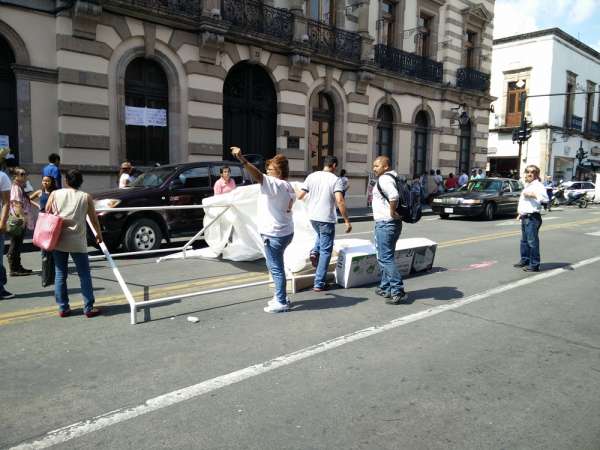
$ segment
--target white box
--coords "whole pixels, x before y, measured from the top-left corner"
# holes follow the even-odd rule
[[[345,288],[361,286],[376,283],[380,278],[379,267],[376,254],[376,247],[372,244],[365,245],[349,246],[339,249],[335,275],[337,284]],[[403,277],[407,277],[412,272],[418,272],[431,269],[435,255],[437,243],[425,238],[412,238],[410,239],[402,239],[397,242],[395,256],[396,263]]]

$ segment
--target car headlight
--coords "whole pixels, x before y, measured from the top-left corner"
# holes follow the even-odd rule
[[[477,199],[462,199],[461,203],[464,204],[468,205],[472,205],[481,204],[482,202],[481,200]]]
[[[121,200],[117,199],[101,199],[97,200],[94,200],[94,205],[96,209],[100,209],[113,208],[117,207],[121,202]]]
[[[443,199],[439,198],[434,198],[433,201],[433,203],[443,203]]]

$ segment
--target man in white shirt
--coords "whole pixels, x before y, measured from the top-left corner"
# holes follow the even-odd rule
[[[374,225],[374,235],[381,278],[379,286],[375,292],[386,299],[387,304],[399,304],[406,301],[408,297],[406,293],[400,272],[395,262],[395,250],[402,228],[402,221],[396,210],[399,199],[399,194],[396,183],[397,173],[390,168],[390,159],[385,156],[379,156],[373,163],[373,171],[378,178],[376,186],[373,190],[373,199],[372,204]]]
[[[518,205],[518,214],[517,219],[521,221],[521,227],[522,235],[520,245],[520,253],[521,257],[519,263],[515,264],[515,267],[522,267],[524,271],[531,272],[539,272],[540,268],[539,230],[542,224],[541,212],[543,203],[548,202],[548,198],[545,187],[540,180],[540,169],[534,165],[528,165],[525,170],[525,187],[521,194]]]
[[[3,265],[4,247],[6,227],[9,211],[10,195],[12,184],[9,178],[4,171],[0,171],[0,197],[1,201],[0,218],[0,300],[13,298],[15,296],[4,288],[7,281],[6,271]]]
[[[465,171],[463,171],[460,176],[458,182],[459,186],[462,186],[468,183],[469,177]]]
[[[327,269],[331,259],[335,235],[335,226],[337,219],[335,208],[337,204],[346,226],[346,233],[349,233],[352,229],[346,210],[344,195],[344,186],[342,180],[335,175],[338,161],[336,156],[325,156],[323,164],[323,170],[311,173],[305,180],[297,197],[301,200],[307,196],[309,218],[317,236],[314,246],[310,253],[310,261],[316,269],[313,291],[320,292],[326,290]]]

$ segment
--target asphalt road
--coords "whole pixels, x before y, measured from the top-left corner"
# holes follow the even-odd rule
[[[264,286],[200,297],[152,308],[144,323],[129,325],[128,308],[110,270],[101,260],[93,264],[94,287],[106,315],[89,320],[80,314],[64,319],[57,317],[51,289],[40,287],[38,276],[10,279],[7,287],[19,297],[0,302],[0,447],[87,449],[91,448],[264,449],[470,449],[491,448],[600,449],[600,327],[599,288],[600,208],[558,210],[544,216],[542,231],[542,273],[530,274],[511,267],[518,259],[519,226],[509,216],[490,222],[458,218],[445,221],[429,216],[416,225],[406,225],[402,237],[427,237],[439,243],[433,271],[406,279],[409,304],[388,306],[367,287],[333,290],[319,294],[307,291],[293,295],[293,312],[271,316],[261,311],[272,292]],[[265,279],[262,263],[235,264],[197,260],[156,263],[154,258],[132,258],[118,262],[126,280],[140,296],[172,295]],[[356,224],[352,237],[370,238],[371,222]],[[76,276],[70,284],[73,307],[80,301]],[[32,253],[24,256],[25,266],[39,267],[39,255]],[[186,321],[190,315],[200,318],[197,324]]]

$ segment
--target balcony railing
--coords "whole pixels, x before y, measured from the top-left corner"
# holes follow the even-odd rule
[[[583,122],[583,118],[575,115],[571,116],[570,128],[578,131],[582,131]]]
[[[598,122],[592,121],[591,124],[590,128],[590,132],[594,138],[598,139],[599,137],[600,139],[600,122]]]
[[[360,34],[339,29],[321,22],[310,19],[307,22],[307,32],[309,39],[308,44],[313,50],[322,55],[335,57],[348,60],[359,63],[361,55],[361,39]]]
[[[410,53],[388,46],[379,44],[375,46],[375,59],[377,64],[381,67],[408,77],[422,79],[420,80],[435,82],[441,82],[443,78],[443,64],[422,56],[416,54]]]
[[[265,5],[262,2],[253,0],[222,0],[222,15],[223,19],[231,23],[234,27],[246,32],[251,32],[266,35],[280,39],[287,42],[292,40],[293,34],[293,14],[289,11]]]
[[[457,87],[465,89],[475,90],[484,92],[488,90],[490,83],[490,75],[481,72],[471,68],[458,68],[456,75],[457,83]]]
[[[129,8],[147,10],[158,15],[177,16],[181,16],[194,19],[200,17],[201,13],[201,0],[109,0],[108,3]]]

